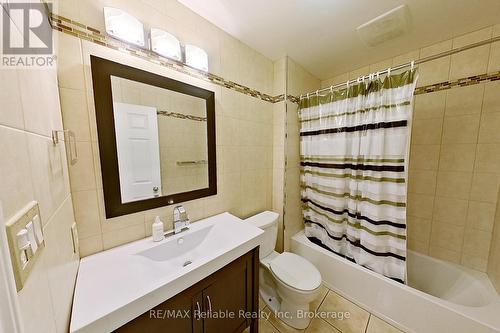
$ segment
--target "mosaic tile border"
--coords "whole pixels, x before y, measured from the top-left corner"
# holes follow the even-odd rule
[[[53,29],[106,47],[121,51],[188,75],[252,97],[257,98],[270,103],[278,103],[287,100],[298,105],[300,98],[296,96],[281,94],[276,96],[272,96],[240,84],[227,80],[217,75],[199,70],[189,66],[181,62],[163,57],[148,49],[144,49],[119,40],[109,36],[96,29],[59,15],[50,12],[49,16]],[[416,88],[415,95],[418,95],[451,89],[457,87],[461,87],[473,85],[485,82],[500,80],[500,72],[489,74],[484,74],[472,76],[451,81],[446,81]]]
[[[285,94],[281,94],[274,97],[274,103],[282,102],[286,100],[298,104],[300,100],[299,97],[298,97],[291,95],[286,95],[286,97],[285,99]]]
[[[172,112],[160,110],[158,110],[157,113],[157,115],[176,118],[180,119],[184,119],[202,122],[206,122],[207,120],[207,118],[206,117],[202,117],[190,115],[188,115],[176,112]]]
[[[217,75],[196,69],[181,62],[166,58],[159,55],[151,50],[138,47],[108,36],[98,30],[54,13],[50,13],[49,17],[52,25],[53,29],[112,49],[118,50],[155,63],[168,68],[217,85],[257,98],[270,103],[275,103],[280,101],[280,96],[275,97],[270,95],[248,87],[225,79]]]
[[[299,104],[300,100],[300,98],[296,96],[291,95],[287,95],[287,100],[293,102],[291,103]]]
[[[463,87],[467,86],[474,85],[486,82],[490,82],[500,80],[500,71],[495,73],[487,74],[487,73],[479,75],[472,76],[451,81],[446,81],[416,88],[414,94],[417,95],[435,92],[446,90],[458,87]]]

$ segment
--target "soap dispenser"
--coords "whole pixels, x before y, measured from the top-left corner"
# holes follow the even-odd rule
[[[164,239],[164,225],[159,216],[156,216],[154,223],[152,225],[152,232],[153,240],[154,242],[158,242]]]

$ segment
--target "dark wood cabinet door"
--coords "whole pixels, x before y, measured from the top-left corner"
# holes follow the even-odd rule
[[[203,294],[204,308],[207,313],[207,316],[204,321],[204,333],[235,333],[243,331],[248,325],[249,321],[242,313],[250,310],[248,288],[252,286],[248,282],[251,267],[248,260],[241,260],[232,265],[226,270],[225,274],[219,277],[209,286],[203,290]],[[234,315],[233,319],[228,316]]]
[[[142,333],[146,332],[151,333],[175,333],[203,333],[203,320],[194,316],[198,307],[202,307],[202,291],[188,290],[174,297],[136,318],[130,322],[116,330],[117,333]]]

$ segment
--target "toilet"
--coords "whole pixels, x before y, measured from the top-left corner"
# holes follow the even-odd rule
[[[280,319],[290,326],[299,329],[304,329],[309,325],[310,317],[306,315],[310,310],[310,304],[318,297],[322,280],[320,272],[313,264],[301,256],[288,252],[279,253],[274,250],[277,239],[278,222],[279,214],[269,211],[265,211],[244,220],[264,230],[264,234],[260,246],[259,256],[261,265],[259,275],[259,293],[268,306],[275,312]]]

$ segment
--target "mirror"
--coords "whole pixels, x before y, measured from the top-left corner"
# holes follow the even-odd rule
[[[205,99],[203,99],[134,81],[112,76],[111,80],[120,183],[121,199],[123,203],[196,190],[208,187],[207,123]]]
[[[210,91],[151,73],[92,56],[91,60],[101,163],[106,214],[108,218],[216,194],[215,147],[215,118],[214,93]]]

